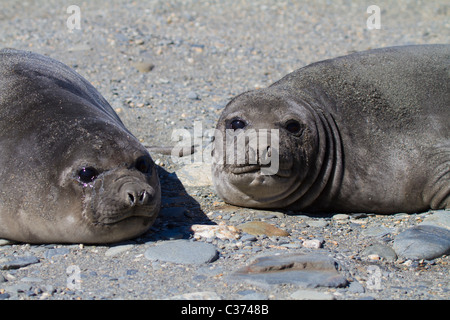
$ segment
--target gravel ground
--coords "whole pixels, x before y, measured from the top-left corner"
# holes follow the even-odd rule
[[[369,214],[347,215],[311,215],[306,213],[270,212],[239,208],[227,205],[216,196],[208,178],[207,164],[194,165],[159,154],[152,155],[160,166],[163,198],[163,211],[151,230],[140,238],[124,243],[109,246],[73,245],[35,245],[1,242],[0,250],[0,299],[272,299],[450,299],[449,256],[425,259],[412,259],[399,256],[392,250],[396,236],[438,214],[445,220],[446,211],[384,216]],[[0,6],[0,46],[29,50],[48,55],[71,66],[92,83],[107,99],[131,131],[146,145],[174,145],[170,135],[174,129],[193,130],[195,122],[205,130],[213,128],[223,107],[230,98],[246,90],[267,86],[289,72],[312,62],[366,49],[394,45],[437,43],[450,43],[450,6],[448,1],[378,1],[381,12],[381,30],[369,30],[366,25],[368,3],[361,1],[232,1],[165,1],[100,1],[80,2],[80,29],[70,30],[65,23],[71,14],[65,11],[72,2],[58,1],[1,1]],[[325,275],[336,272],[344,284],[297,283],[287,276],[275,285],[271,280],[246,277],[242,270],[261,256],[284,256],[293,254],[314,257],[318,254],[333,259],[336,269]],[[262,235],[252,235],[242,224],[259,221]],[[159,246],[176,246],[168,251],[174,260],[157,257]],[[196,227],[200,225],[209,225],[207,232],[217,232],[205,235]],[[207,249],[189,247],[200,243],[207,245]],[[193,253],[183,259],[181,252]]]

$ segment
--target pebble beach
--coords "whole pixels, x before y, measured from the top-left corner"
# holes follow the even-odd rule
[[[70,66],[93,84],[112,106],[129,130],[149,149],[158,169],[162,190],[162,208],[159,216],[148,232],[138,238],[110,245],[54,244],[36,245],[0,240],[0,300],[368,300],[450,300],[449,264],[450,242],[450,210],[436,210],[407,214],[379,215],[371,213],[315,214],[282,210],[268,211],[230,206],[217,196],[212,185],[210,167],[207,159],[211,138],[207,133],[213,129],[224,107],[231,98],[245,91],[265,87],[292,71],[313,62],[373,48],[414,44],[450,43],[450,5],[448,1],[381,1],[374,3],[380,10],[380,29],[369,29],[370,14],[365,1],[207,1],[132,1],[128,0],[68,2],[52,1],[4,1],[0,3],[0,48],[29,50],[52,57]],[[203,154],[177,158],[151,151],[151,146],[174,146],[173,134],[174,130],[184,130],[194,135],[200,133]],[[73,20],[77,11],[67,10],[72,4],[79,9],[79,20]]]

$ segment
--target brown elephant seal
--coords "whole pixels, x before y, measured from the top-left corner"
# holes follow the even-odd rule
[[[147,231],[159,212],[160,204],[160,187],[155,165],[147,151],[125,127],[108,103],[91,84],[67,66],[57,61],[38,54],[10,49],[0,50],[0,237],[23,242],[38,243],[109,243],[135,237]]]
[[[239,206],[259,208],[279,208],[315,212],[373,212],[377,213],[412,212],[450,207],[450,45],[422,45],[385,48],[356,53],[315,63],[294,71],[267,88],[244,93],[236,97],[227,105],[218,121],[217,128],[220,137],[215,140],[213,163],[213,180],[217,193],[227,202]],[[250,146],[250,142],[255,139],[249,131],[260,133],[263,129],[278,133],[277,146],[266,144]],[[233,142],[233,136],[242,139],[247,133],[247,142],[240,153],[246,156],[245,161],[239,163],[238,143]],[[278,171],[274,175],[262,172],[276,159]],[[232,152],[236,152],[232,161],[226,161]]]

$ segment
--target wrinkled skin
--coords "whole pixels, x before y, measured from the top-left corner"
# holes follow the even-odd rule
[[[63,64],[41,55],[15,50],[1,50],[0,58],[0,238],[33,243],[109,243],[135,237],[147,231],[157,216],[160,206],[160,187],[155,165],[147,151],[125,127],[107,102],[85,79]]]
[[[450,208],[450,45],[424,45],[386,48],[357,53],[312,64],[293,72],[267,88],[244,93],[236,97],[226,106],[217,124],[218,135],[213,152],[213,180],[217,193],[228,203],[240,206],[259,208],[280,208],[316,212],[372,212],[384,214],[399,212],[415,212],[431,209]],[[253,130],[258,132],[262,129],[278,129],[279,137],[278,156],[278,174],[266,175],[261,172],[268,164],[261,165],[262,156],[253,164],[248,160],[244,163],[227,161],[225,147],[234,142],[227,138],[226,131],[239,137]],[[251,147],[249,137],[247,147],[242,152],[250,159],[251,154],[261,154],[261,148],[271,150],[266,145]]]

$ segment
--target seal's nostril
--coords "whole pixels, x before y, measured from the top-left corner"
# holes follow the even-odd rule
[[[130,205],[133,206],[136,204],[135,201],[135,197],[132,193],[128,192],[128,196],[130,201]]]
[[[145,190],[141,191],[141,192],[139,196],[139,204],[144,205],[142,204],[146,204],[150,196],[148,192]]]

